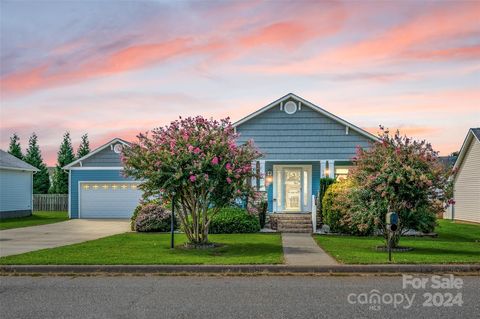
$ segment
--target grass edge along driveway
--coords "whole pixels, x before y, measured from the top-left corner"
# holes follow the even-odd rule
[[[64,211],[34,211],[31,216],[5,219],[0,219],[0,230],[4,230],[25,227],[49,224],[60,222],[68,220],[68,212]]]
[[[392,263],[413,264],[435,264],[480,263],[480,225],[465,224],[444,220],[439,220],[439,226],[434,230],[438,234],[438,238],[420,237],[402,237],[400,241],[400,246],[405,246],[415,248],[411,251],[407,252],[392,252]],[[384,244],[383,238],[378,236],[361,237],[353,236],[318,235],[314,237],[316,241],[324,250],[338,261],[347,264],[381,264],[388,263],[388,256],[386,252],[377,252],[374,247]]]
[[[77,244],[42,250],[0,258],[0,264],[32,265],[37,264],[45,265],[50,264],[64,265],[71,264],[99,265],[132,264],[175,264],[179,265],[198,264],[278,264],[283,262],[283,251],[280,234],[276,233],[272,234],[257,233],[251,234],[213,234],[208,236],[211,242],[223,244],[219,247],[206,249],[185,249],[182,244],[186,242],[186,236],[182,234],[175,234],[176,249],[170,250],[170,233],[124,233]]]

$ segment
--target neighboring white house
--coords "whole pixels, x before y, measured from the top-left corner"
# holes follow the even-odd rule
[[[454,180],[454,197],[455,203],[452,208],[445,213],[445,218],[464,221],[480,223],[480,128],[471,128],[466,137],[454,166],[457,171]]]
[[[0,150],[0,218],[6,218],[27,216],[31,215],[33,207],[33,174],[38,171],[38,169],[25,162],[2,150]]]

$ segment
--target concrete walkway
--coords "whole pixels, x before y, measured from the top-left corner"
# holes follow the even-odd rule
[[[129,231],[129,220],[98,220],[75,219],[52,224],[19,228],[0,231],[0,257],[18,254],[42,249],[55,247],[78,243]]]
[[[300,266],[312,266],[337,265],[338,263],[322,249],[318,246],[310,234],[304,233],[282,233],[282,240],[285,262],[287,265]]]

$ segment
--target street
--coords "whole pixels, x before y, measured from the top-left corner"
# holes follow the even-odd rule
[[[6,276],[0,278],[0,318],[219,318],[223,319],[230,318],[477,318],[480,308],[479,302],[480,278],[475,276],[434,278],[430,276],[403,278],[399,276],[255,276],[246,277],[232,276],[176,276],[48,277]]]

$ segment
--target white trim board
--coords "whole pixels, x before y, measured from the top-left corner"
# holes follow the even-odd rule
[[[329,118],[346,126],[364,136],[374,141],[378,142],[379,138],[368,132],[350,123],[314,104],[292,93],[288,93],[288,94],[277,100],[241,119],[233,124],[235,128],[240,125],[259,115],[272,108],[282,103],[286,100],[292,98],[316,111]]]
[[[63,167],[64,170],[70,169],[75,165],[80,163],[84,160],[92,156],[106,148],[111,145],[115,143],[121,143],[126,146],[127,146],[131,145],[128,142],[123,140],[119,138],[115,138],[91,152],[81,158],[76,160],[69,164]]]
[[[35,169],[20,168],[12,167],[8,167],[0,166],[0,169],[9,170],[19,171],[30,172],[36,173],[37,172],[41,170],[35,168]]]

